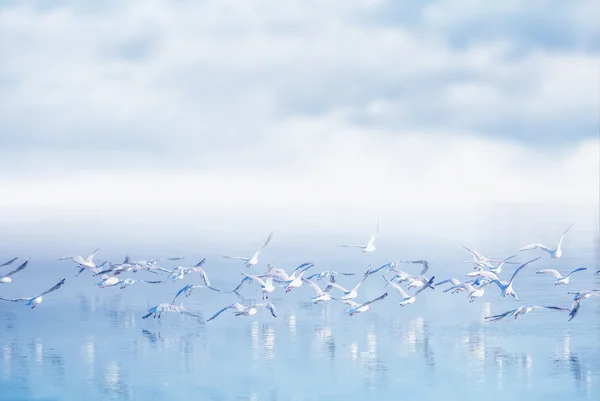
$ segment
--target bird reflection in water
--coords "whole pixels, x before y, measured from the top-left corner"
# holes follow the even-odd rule
[[[575,388],[581,393],[588,394],[592,383],[592,370],[587,366],[585,355],[583,359],[579,354],[571,352],[571,340],[569,334],[566,334],[558,341],[554,358],[554,364],[557,370],[554,374],[562,375],[563,370],[568,369],[574,381]],[[598,361],[598,356],[591,355],[590,357],[592,365],[597,365]]]
[[[103,373],[103,379],[100,383],[100,390],[111,399],[132,399],[132,393],[127,383],[122,376],[120,367],[118,363],[114,361],[110,361],[106,366]]]

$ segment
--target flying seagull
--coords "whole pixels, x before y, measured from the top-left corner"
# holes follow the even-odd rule
[[[0,267],[2,267],[7,266],[11,264],[19,258],[17,257],[14,258],[0,265]]]
[[[57,260],[71,260],[77,264],[80,269],[77,275],[78,275],[82,272],[87,268],[96,273],[96,265],[93,260],[94,260],[95,255],[100,248],[96,248],[85,260],[82,256],[72,256],[62,257]]]
[[[524,267],[533,262],[541,258],[539,257],[526,262],[518,267],[513,274],[509,282],[501,281],[497,279],[491,281],[496,284],[500,289],[503,297],[510,295],[514,297],[519,302],[519,298],[512,288],[513,282],[516,276]]]
[[[567,276],[563,277],[556,269],[544,269],[537,271],[537,274],[551,274],[555,276],[556,280],[555,285],[564,285],[569,283],[570,277],[573,273],[581,271],[587,270],[587,268],[582,267],[572,270]]]
[[[535,249],[540,249],[550,254],[551,257],[555,259],[560,258],[562,254],[561,248],[563,240],[565,236],[569,231],[575,223],[572,223],[563,233],[561,236],[556,249],[552,249],[542,244],[538,243],[527,245],[519,249],[519,251],[523,251]]]
[[[261,248],[255,252],[253,256],[249,258],[245,257],[241,257],[235,256],[236,257],[228,256],[223,256],[224,258],[231,259],[236,259],[243,260],[245,263],[246,261],[245,266],[247,267],[251,267],[255,265],[259,262],[258,258],[261,252],[270,242],[272,238],[273,234],[273,232],[272,231]]]
[[[162,303],[153,307],[148,310],[147,314],[142,317],[142,319],[146,319],[151,316],[154,318],[161,318],[163,313],[176,313],[190,316],[198,318],[202,317],[198,314],[192,313],[186,310],[183,305],[178,306],[172,304]]]
[[[223,308],[217,312],[210,318],[207,321],[207,322],[212,320],[219,316],[223,312],[228,309],[235,309],[234,316],[248,316],[257,315],[259,307],[264,307],[268,309],[271,313],[273,317],[277,317],[276,309],[274,305],[270,303],[264,303],[256,304],[249,306],[245,306],[238,303],[234,303]]]
[[[370,265],[367,271],[364,275],[362,279],[351,289],[349,290],[336,283],[332,282],[330,282],[330,286],[331,285],[335,288],[343,292],[344,294],[341,299],[342,301],[353,299],[357,297],[358,296],[357,292],[360,287],[364,282],[369,275],[370,271]]]
[[[359,304],[351,300],[342,300],[346,303],[352,307],[346,309],[345,311],[349,313],[349,316],[353,316],[357,313],[362,313],[370,309],[372,303],[382,300],[389,294],[387,292],[372,300]]]
[[[178,291],[174,298],[172,302],[173,305],[175,301],[180,295],[185,293],[185,296],[188,297],[190,296],[193,290],[193,289],[202,288],[207,288],[214,291],[221,291],[213,287],[198,284],[194,285],[189,284],[184,287]]]
[[[4,275],[0,275],[0,283],[10,283],[13,281],[12,280],[11,276],[19,272],[24,269],[27,265],[29,261],[29,259],[28,259],[15,269],[8,273]],[[12,260],[14,261],[16,258]]]
[[[47,295],[54,291],[58,290],[65,282],[64,277],[61,281],[48,290],[34,297],[28,297],[12,299],[0,298],[0,300],[12,302],[25,302],[27,306],[33,309],[39,304],[43,302],[43,296]]]
[[[314,304],[318,304],[319,302],[332,300],[333,299],[330,294],[330,292],[333,287],[332,283],[336,282],[334,276],[330,276],[330,281],[326,288],[323,290],[314,282],[308,279],[303,278],[302,280],[311,286],[316,293],[317,296],[311,299]]]
[[[362,248],[362,252],[364,253],[368,252],[372,252],[377,249],[376,248],[374,244],[377,235],[379,230],[379,222],[378,222],[373,233],[370,238],[366,245],[341,245],[341,247],[343,247]]]
[[[575,293],[571,292],[567,293],[575,296],[569,310],[569,317],[570,315],[569,321],[570,321],[577,316],[580,307],[581,301],[582,301],[593,296],[600,297],[600,290],[596,289],[597,290],[586,290]]]
[[[396,289],[402,297],[399,303],[402,307],[415,302],[416,300],[416,295],[417,295],[429,286],[423,286],[416,291],[414,295],[410,296],[406,293],[402,287],[396,283],[387,279],[386,277],[382,275],[387,284],[385,285],[390,285]],[[434,277],[432,277],[429,284],[433,283]]]
[[[508,311],[501,314],[490,316],[485,317],[486,322],[495,322],[507,317],[512,316],[516,319],[521,315],[524,315],[534,310],[539,309],[546,309],[560,311],[569,311],[569,308],[564,308],[553,306],[528,305],[527,305],[525,305]]]

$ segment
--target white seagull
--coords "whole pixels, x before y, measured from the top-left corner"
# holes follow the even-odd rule
[[[540,249],[550,254],[551,257],[555,259],[560,258],[562,254],[561,248],[563,240],[565,236],[575,223],[572,223],[563,233],[561,236],[556,249],[552,249],[544,245],[539,243],[527,245],[519,249],[519,251],[523,251],[535,249]]]
[[[274,305],[270,303],[262,303],[249,306],[245,306],[238,303],[234,303],[225,307],[217,312],[210,318],[206,322],[213,320],[223,312],[228,309],[235,309],[234,316],[248,316],[257,315],[259,307],[264,307],[268,309],[271,313],[273,317],[277,317],[276,310]]]
[[[502,266],[508,261],[513,258],[517,256],[516,255],[512,255],[502,260],[498,265],[494,267],[490,267],[490,271],[496,274],[500,274],[502,270]]]
[[[29,258],[28,260],[24,262],[19,266],[15,269],[4,275],[0,275],[0,283],[12,283],[13,281],[11,277],[13,275],[19,272],[24,269],[27,265],[29,261]],[[8,264],[4,264],[3,266],[4,266]],[[16,260],[16,258],[12,260]]]
[[[43,296],[44,296],[52,292],[58,290],[65,282],[64,277],[61,281],[48,290],[34,297],[28,297],[12,299],[0,298],[2,300],[12,302],[25,302],[27,306],[33,309],[39,304],[43,302]]]
[[[427,288],[427,286],[423,286],[418,290],[416,291],[414,295],[410,296],[404,291],[404,289],[397,284],[389,280],[384,276],[382,276],[386,282],[386,285],[390,285],[396,289],[402,297],[399,303],[402,307],[406,306],[406,305],[414,303],[416,300],[416,296],[421,292]],[[433,282],[434,276],[431,280],[431,284]]]
[[[484,295],[485,291],[485,287],[491,282],[487,281],[476,287],[469,283],[462,283],[449,288],[443,291],[445,292],[452,291],[456,292],[461,290],[459,289],[463,289],[468,292],[469,302],[470,303],[474,302],[476,299],[480,298]]]
[[[325,278],[334,277],[332,276],[340,275],[351,276],[356,274],[354,273],[349,273],[326,270],[318,273],[313,274],[308,277],[305,279],[310,280],[314,278],[319,281]]]
[[[174,304],[175,300],[182,294],[185,293],[185,297],[189,297],[194,289],[205,288],[207,288],[214,291],[221,291],[213,287],[198,284],[194,285],[190,284],[184,287],[178,291],[173,300],[171,304]]]
[[[357,313],[362,313],[370,309],[372,303],[382,300],[389,294],[387,292],[372,300],[359,304],[351,300],[344,300],[344,302],[352,307],[345,309],[349,316],[353,316]]]
[[[119,288],[123,289],[138,282],[143,282],[151,284],[159,284],[163,282],[161,281],[138,280],[129,278],[122,280],[115,276],[103,276],[103,280],[96,285],[102,289],[107,287],[111,287],[119,285],[122,286]]]
[[[236,257],[228,256],[223,256],[224,258],[231,259],[237,259],[242,260],[246,262],[245,265],[247,267],[251,267],[255,265],[259,262],[258,258],[261,252],[270,242],[272,238],[273,234],[273,232],[272,231],[261,248],[255,252],[253,256],[249,258],[245,257],[241,257],[235,256]]]
[[[173,281],[175,281],[183,279],[185,275],[192,273],[196,273],[201,276],[206,286],[210,287],[211,286],[209,278],[204,270],[201,266],[206,262],[206,257],[198,263],[193,267],[188,267],[178,266],[172,271],[167,279],[169,278]]]
[[[524,267],[533,262],[541,258],[539,257],[526,262],[518,267],[513,274],[509,282],[502,281],[495,279],[491,281],[496,284],[500,288],[502,297],[510,295],[519,301],[519,299],[517,295],[512,288],[513,282],[516,276]]]
[[[311,300],[315,305],[322,301],[328,301],[333,299],[330,294],[330,292],[333,287],[332,283],[336,282],[335,281],[334,276],[330,276],[330,281],[326,288],[323,290],[314,282],[308,279],[301,279],[305,282],[311,286],[316,293],[317,296],[311,299]]]
[[[166,303],[162,303],[148,309],[148,313],[141,318],[146,319],[151,316],[154,318],[161,318],[163,313],[176,313],[195,317],[200,318],[201,316],[197,314],[187,311],[182,304],[178,306],[176,305]]]
[[[553,306],[529,305],[525,305],[508,311],[498,315],[488,316],[484,318],[486,322],[493,322],[498,321],[506,317],[514,316],[514,319],[517,319],[519,315],[524,315],[534,310],[539,309],[546,309],[560,311],[569,311],[569,308],[564,308]]]
[[[85,260],[82,256],[72,256],[62,257],[57,260],[71,260],[77,264],[80,269],[77,275],[78,275],[82,272],[87,268],[96,273],[96,269],[97,267],[93,260],[94,260],[95,255],[100,248],[96,248]]]
[[[364,253],[368,252],[372,252],[377,249],[376,248],[374,244],[377,235],[379,230],[379,222],[378,222],[373,233],[370,238],[367,244],[365,245],[341,245],[341,247],[345,247],[362,248],[362,252]]]
[[[244,276],[249,279],[256,281],[261,287],[260,292],[262,292],[262,295],[263,299],[268,299],[268,294],[275,291],[275,287],[273,284],[273,278],[271,277],[266,277],[264,281],[260,276],[254,276],[246,274],[243,273]],[[243,280],[240,285],[240,287],[243,282]]]
[[[555,269],[542,269],[538,271],[537,270],[537,274],[551,274],[555,276],[556,280],[555,285],[564,285],[569,283],[570,277],[573,273],[586,270],[588,269],[583,267],[582,268],[578,268],[571,271],[568,275],[564,277]]]
[[[358,296],[357,292],[360,287],[364,282],[369,275],[370,271],[370,265],[367,271],[364,275],[361,281],[358,282],[353,288],[349,290],[343,287],[336,283],[330,283],[333,287],[343,292],[344,294],[341,298],[342,301],[353,299],[357,297]]]
[[[569,321],[570,321],[577,316],[580,307],[581,301],[582,301],[593,296],[600,297],[600,290],[596,289],[597,290],[586,290],[574,293],[569,291],[568,294],[575,295],[573,301],[569,310],[569,317],[570,315]]]

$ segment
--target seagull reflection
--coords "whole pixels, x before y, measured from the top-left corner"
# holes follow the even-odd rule
[[[575,388],[582,393],[589,394],[593,372],[587,366],[585,353],[583,362],[580,355],[571,352],[571,343],[569,334],[565,334],[556,347],[556,353],[554,358],[555,366],[558,370],[557,374],[561,374],[564,369],[567,368],[573,377]],[[592,365],[597,365],[597,356],[591,355],[590,357]]]
[[[103,392],[111,399],[132,399],[132,394],[127,383],[123,379],[120,367],[118,363],[114,361],[110,361],[106,366],[102,383],[100,385]]]

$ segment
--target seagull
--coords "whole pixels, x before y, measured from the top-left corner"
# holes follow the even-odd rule
[[[475,302],[475,299],[481,298],[485,292],[485,288],[490,282],[487,281],[476,287],[469,283],[462,283],[449,288],[443,291],[445,292],[452,291],[452,290],[456,291],[462,289],[468,291],[469,303]]]
[[[253,256],[249,258],[243,257],[239,257],[223,256],[224,258],[231,259],[237,259],[242,260],[246,262],[245,266],[247,267],[251,267],[257,264],[258,264],[258,258],[261,252],[270,242],[272,238],[273,234],[273,232],[271,232],[263,245],[260,249],[255,252]]]
[[[100,248],[96,248],[85,260],[82,256],[72,256],[62,257],[57,260],[67,260],[65,259],[71,260],[78,264],[78,266],[80,269],[79,274],[85,270],[85,268],[94,269],[96,268],[96,265],[93,260],[96,253],[99,249]]]
[[[586,290],[575,293],[571,292],[567,293],[575,296],[569,310],[569,317],[570,315],[569,321],[570,321],[577,316],[580,306],[581,301],[582,301],[593,296],[600,297],[600,290]]]
[[[569,308],[564,308],[553,306],[528,305],[527,305],[525,305],[508,311],[501,314],[490,316],[485,317],[486,322],[494,322],[510,316],[514,316],[514,319],[517,319],[519,315],[524,315],[536,309],[545,309],[561,311],[569,311]]]
[[[322,301],[328,301],[333,299],[330,294],[330,292],[333,287],[332,283],[336,282],[335,281],[334,276],[330,276],[330,281],[326,288],[323,290],[314,282],[308,279],[304,278],[302,280],[311,286],[316,293],[317,297],[310,299],[315,305]]]
[[[191,295],[193,289],[202,288],[207,288],[214,291],[221,291],[213,287],[198,284],[194,285],[190,284],[184,287],[178,291],[173,300],[171,304],[174,304],[175,300],[182,294],[185,293],[185,296],[188,297]]]
[[[530,250],[538,248],[550,254],[551,258],[557,259],[561,257],[562,253],[561,246],[563,240],[565,236],[575,223],[572,223],[563,233],[561,236],[556,249],[552,249],[540,243],[532,244],[525,246],[519,249],[519,251],[523,251]]]
[[[349,316],[353,316],[357,313],[362,313],[370,309],[372,303],[382,300],[389,294],[387,292],[372,300],[359,304],[351,300],[346,299],[342,301],[351,306],[351,308],[347,308],[345,311],[349,313]]]
[[[0,298],[2,300],[12,302],[25,302],[27,306],[33,309],[39,304],[43,302],[43,296],[44,296],[52,292],[58,290],[65,282],[64,277],[61,281],[48,290],[44,292],[37,296],[29,298],[28,297],[12,299]]]
[[[161,281],[137,280],[129,278],[122,280],[115,276],[103,276],[103,280],[96,285],[102,289],[107,287],[111,287],[121,285],[120,289],[123,289],[138,282],[145,282],[151,284],[159,284],[163,282]]]
[[[259,307],[264,307],[268,309],[271,313],[273,317],[277,317],[275,306],[268,302],[266,303],[257,304],[249,306],[245,306],[238,303],[235,303],[227,306],[215,313],[212,317],[207,320],[207,322],[213,320],[223,312],[228,309],[235,309],[234,316],[248,316],[257,315]]]
[[[7,266],[11,264],[19,258],[17,257],[14,258],[0,265],[0,267],[2,267]]]
[[[326,270],[318,273],[313,274],[305,279],[310,280],[314,278],[319,281],[323,279],[323,278],[327,278],[332,277],[336,275],[340,275],[351,276],[356,274],[354,273],[349,273]]]
[[[582,267],[572,270],[567,276],[563,277],[556,269],[544,269],[540,270],[535,274],[550,274],[554,275],[557,280],[556,279],[555,285],[561,285],[568,284],[570,279],[570,276],[575,272],[587,270],[587,268]]]
[[[421,292],[427,288],[427,286],[423,286],[418,290],[417,290],[413,296],[409,296],[400,285],[389,280],[384,276],[382,276],[386,282],[386,285],[390,285],[396,289],[402,297],[401,301],[398,303],[403,307],[407,305],[416,302],[416,296]],[[433,283],[433,276],[429,283]]]
[[[192,313],[188,311],[184,308],[183,304],[179,306],[171,304],[166,303],[162,303],[148,309],[148,313],[141,318],[146,319],[151,316],[154,318],[161,318],[163,313],[177,313],[181,314],[195,317],[200,318],[199,314]]]
[[[495,279],[491,281],[496,284],[501,290],[501,295],[504,297],[510,295],[514,297],[518,302],[519,299],[512,287],[513,282],[516,276],[524,267],[533,262],[541,258],[539,257],[531,260],[521,265],[516,269],[511,278],[509,282],[502,281]]]
[[[275,287],[273,285],[273,278],[271,277],[266,277],[264,281],[261,277],[249,275],[243,273],[243,274],[246,278],[251,279],[257,282],[261,287],[260,291],[262,292],[263,298],[264,300],[265,296],[268,300],[268,294],[274,291],[275,291]],[[240,285],[240,287],[243,282],[243,280]],[[286,292],[288,291],[287,289]]]
[[[357,297],[358,296],[357,292],[360,287],[364,282],[368,276],[370,271],[370,265],[367,271],[364,275],[361,281],[358,282],[351,290],[347,290],[347,289],[341,286],[336,283],[331,282],[330,285],[331,285],[335,288],[343,292],[344,294],[341,299],[342,301],[353,299]]]
[[[287,282],[287,285],[285,291],[286,293],[291,291],[292,289],[297,288],[303,285],[303,276],[307,269],[308,270],[311,266],[312,268],[312,263],[311,265],[307,267],[300,271],[297,276],[295,276],[292,280]]]
[[[192,273],[198,273],[202,278],[206,286],[210,287],[211,285],[207,275],[205,271],[201,266],[206,262],[206,257],[198,263],[193,267],[186,267],[178,266],[172,271],[167,279],[171,279],[173,281],[181,280],[186,275]]]
[[[0,275],[0,283],[12,283],[13,281],[11,277],[13,275],[19,272],[24,269],[27,265],[30,259],[28,259],[15,269],[4,275]],[[3,266],[7,265],[8,264],[4,264]],[[12,260],[16,260],[16,258]]]
[[[450,283],[453,285],[453,289],[452,293],[454,294],[462,291],[466,291],[466,289],[462,287],[461,286],[462,283],[456,278],[451,278],[439,282],[435,284],[436,287],[443,284]],[[481,283],[478,278],[477,280],[473,281],[466,282],[472,285],[480,285]],[[446,292],[448,291],[443,291]]]
[[[372,252],[377,249],[376,248],[374,244],[374,242],[378,233],[379,229],[379,222],[378,222],[373,233],[370,238],[367,244],[365,245],[341,245],[341,247],[349,247],[362,248],[362,252],[364,253],[368,252]]]
[[[493,268],[492,262],[495,263],[499,263],[503,262],[500,260],[496,260],[490,259],[478,252],[469,248],[462,244],[460,244],[463,248],[470,252],[473,258],[473,261],[477,264],[481,266],[482,265],[489,268]],[[466,262],[469,263],[473,263],[471,262]]]
[[[266,277],[271,276],[275,282],[282,284],[286,286],[298,276],[295,275],[300,272],[302,273],[310,268],[314,266],[314,263],[307,262],[298,266],[292,273],[288,275],[286,271],[280,268],[276,268],[269,264],[268,267],[268,272],[258,276],[261,277]]]

